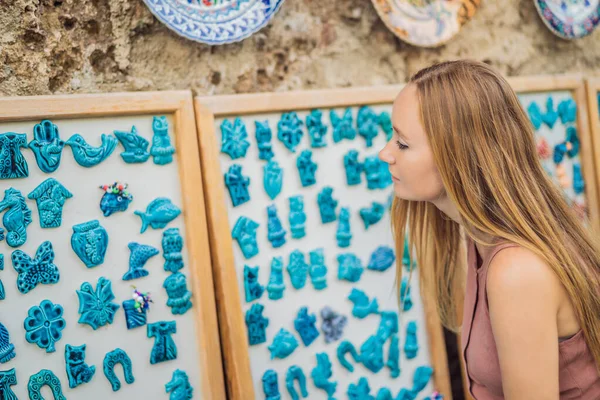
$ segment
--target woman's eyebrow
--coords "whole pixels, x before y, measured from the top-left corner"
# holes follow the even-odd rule
[[[392,127],[395,132],[400,136],[405,139],[407,139],[407,137],[402,133],[400,129],[393,125]]]

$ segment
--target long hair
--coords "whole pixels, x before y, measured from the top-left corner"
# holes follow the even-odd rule
[[[447,195],[458,208],[464,232],[476,242],[487,246],[495,244],[486,242],[482,237],[490,237],[515,243],[534,252],[550,266],[568,293],[587,342],[600,371],[600,246],[566,201],[562,193],[545,172],[538,158],[532,126],[514,91],[503,77],[486,64],[467,59],[440,63],[421,70],[409,80],[409,84],[415,85],[420,106],[420,117]],[[411,254],[416,254],[422,293],[434,293],[438,313],[444,326],[454,331],[460,326],[457,309],[464,297],[464,265],[461,248],[464,242],[460,225],[448,218],[430,202],[395,199],[392,208],[392,224],[399,261],[403,254],[405,237],[410,244]],[[401,281],[402,267],[401,262],[397,266],[397,283]]]

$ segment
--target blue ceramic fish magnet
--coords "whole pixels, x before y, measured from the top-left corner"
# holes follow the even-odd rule
[[[126,150],[120,154],[123,160],[127,163],[142,163],[148,160],[150,154],[147,149],[149,145],[148,140],[138,134],[136,127],[133,125],[130,132],[124,131],[118,131],[116,130],[113,132],[117,139]]]
[[[10,337],[7,328],[0,322],[0,363],[5,363],[13,359],[16,355],[14,345],[10,341]],[[0,379],[0,390],[1,388],[1,381]]]
[[[54,252],[51,242],[47,241],[41,244],[37,250],[34,258],[32,258],[20,250],[16,250],[12,253],[11,257],[14,269],[18,273],[17,286],[20,293],[25,294],[32,290],[39,284],[54,284],[58,283],[60,276],[58,268],[54,263]]]
[[[27,239],[26,227],[32,222],[31,211],[27,206],[26,201],[21,192],[13,188],[6,189],[4,198],[0,203],[0,212],[7,210],[2,219],[3,224],[7,231],[6,238],[7,244],[12,247],[17,247],[23,245]]]
[[[26,134],[20,134],[12,132],[0,134],[0,179],[12,179],[23,178],[29,176],[28,165],[26,160],[20,151],[20,148],[27,147],[27,139]]]
[[[88,268],[97,266],[103,263],[108,244],[108,235],[105,229],[101,226],[97,220],[94,220],[72,226],[73,232],[71,239],[71,244],[72,248],[77,255]]]
[[[126,211],[130,203],[133,199],[133,196],[127,191],[128,185],[122,183],[116,182],[111,185],[104,185],[99,187],[105,192],[101,199],[100,208],[106,218],[116,212],[121,212]]]
[[[41,388],[44,386],[48,386],[53,394],[54,400],[66,400],[66,397],[63,395],[61,383],[57,376],[52,371],[45,369],[44,369],[33,375],[29,378],[28,387],[29,399],[43,399],[41,392]]]
[[[48,178],[26,196],[30,199],[35,199],[37,204],[40,223],[41,228],[52,228],[59,227],[62,223],[62,210],[66,200],[74,196],[67,189],[54,178]]]
[[[144,267],[148,259],[159,254],[159,250],[151,246],[140,244],[135,242],[131,242],[127,245],[130,250],[129,269],[123,276],[122,280],[131,280],[147,276],[149,273]]]
[[[165,391],[169,394],[169,400],[191,400],[193,397],[193,389],[189,381],[188,375],[182,370],[177,369],[173,372],[172,379],[165,386]]]
[[[87,324],[95,330],[105,325],[113,323],[115,313],[119,309],[119,305],[113,302],[115,298],[112,289],[111,281],[103,277],[100,277],[95,290],[90,282],[84,282],[81,286],[80,290],[76,290],[79,301],[79,311],[80,317],[78,322],[81,324]]]
[[[113,392],[121,389],[121,383],[115,373],[114,368],[116,364],[121,364],[124,373],[125,381],[129,384],[134,383],[135,379],[132,370],[132,363],[130,358],[123,349],[118,348],[106,354],[103,363],[103,370],[105,375],[112,387]]]
[[[162,229],[170,222],[180,215],[181,211],[178,207],[173,204],[169,198],[159,197],[152,201],[147,207],[145,212],[139,211],[135,211],[134,214],[140,216],[142,223],[142,225],[140,233],[144,233],[149,226],[155,229]]]
[[[34,139],[27,145],[34,153],[38,167],[45,173],[50,173],[55,171],[59,166],[64,145],[65,147],[65,142],[60,139],[58,127],[49,120],[44,120],[35,125],[33,131]]]
[[[82,384],[90,382],[96,371],[96,366],[90,366],[85,363],[85,357],[86,345],[74,346],[66,344],[65,349],[65,356],[66,370],[70,388],[74,388]]]
[[[166,116],[154,116],[152,126],[154,134],[153,137],[150,152],[153,157],[154,163],[158,165],[165,165],[171,163],[173,160],[173,154],[175,153],[175,149],[172,145],[168,133],[168,122]]]
[[[98,147],[94,147],[88,144],[80,134],[75,134],[65,143],[70,146],[75,160],[79,165],[88,168],[99,164],[111,155],[117,145],[118,141],[114,136],[103,134],[101,136],[101,145]]]

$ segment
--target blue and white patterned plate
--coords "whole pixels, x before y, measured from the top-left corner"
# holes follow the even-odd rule
[[[181,36],[192,40],[212,45],[226,44],[240,41],[248,37],[265,26],[280,7],[284,0],[143,0],[157,18],[171,29]]]
[[[589,35],[598,25],[600,21],[600,0],[534,0],[535,5],[542,20],[552,33],[564,39],[574,39],[583,37]]]

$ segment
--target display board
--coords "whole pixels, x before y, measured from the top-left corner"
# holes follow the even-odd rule
[[[6,399],[20,398],[91,399],[207,399],[225,399],[225,394],[203,190],[191,92],[187,91],[170,92],[0,98],[0,206],[4,241],[0,241],[0,251],[4,260],[0,306],[0,390]]]
[[[594,149],[593,153],[595,162],[595,168],[598,168],[598,157],[600,157],[600,78],[589,78],[586,80],[587,106],[591,136]],[[600,187],[600,174],[596,174],[596,188]]]
[[[288,399],[307,397],[311,399],[344,398],[425,398],[438,389],[447,400],[451,397],[443,332],[431,293],[419,293],[418,273],[411,274],[410,293],[399,306],[395,282],[396,275],[389,209],[393,193],[387,166],[376,158],[391,132],[391,106],[400,86],[373,88],[201,97],[194,99],[206,196],[216,292],[229,395],[231,399]],[[411,260],[403,260],[407,270]]]

